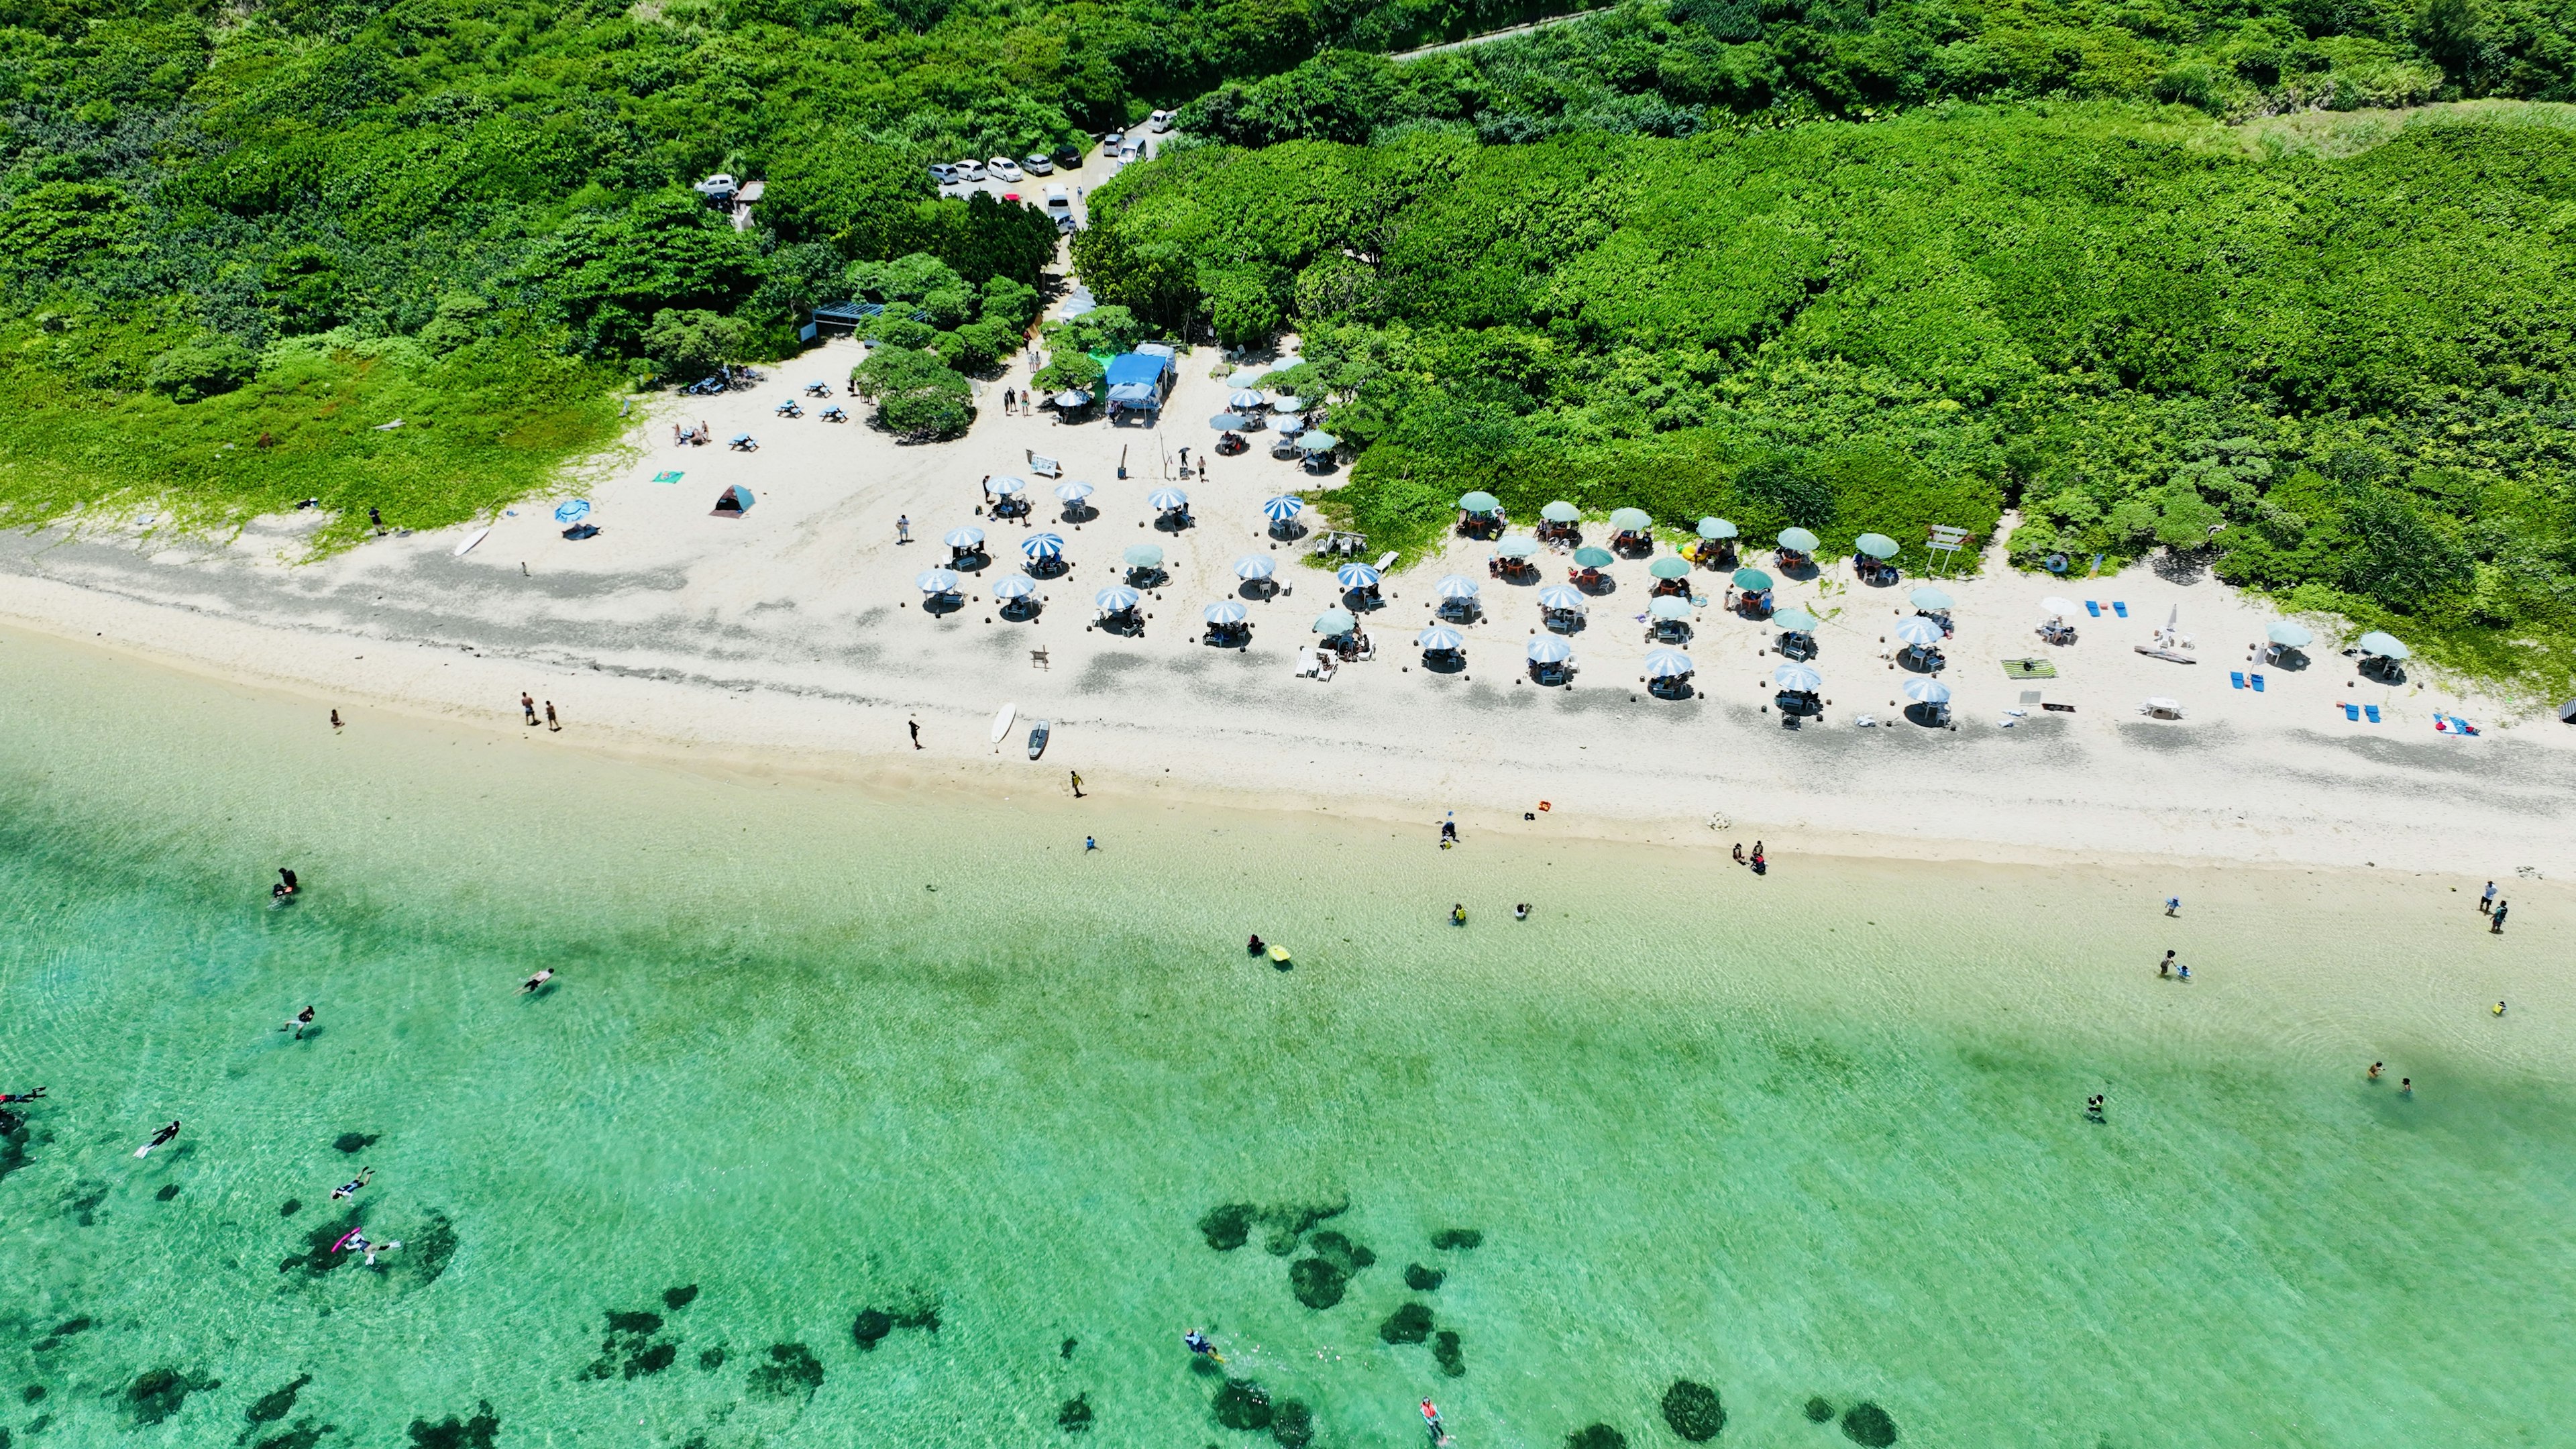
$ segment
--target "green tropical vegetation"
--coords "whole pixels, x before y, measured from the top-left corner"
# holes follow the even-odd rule
[[[2274,152],[2188,108],[2066,104],[1927,107],[1892,119],[1662,138],[1588,131],[1501,147],[1452,130],[1398,131],[1369,146],[1298,140],[1255,150],[1205,145],[1130,171],[1100,193],[1074,254],[1095,293],[1169,326],[1194,321],[1245,344],[1293,327],[1305,359],[1280,385],[1331,399],[1330,430],[1366,449],[1328,505],[1389,546],[1418,547],[1445,527],[1460,492],[1493,491],[1524,518],[1546,499],[1643,506],[1676,529],[1717,513],[1759,538],[1789,522],[1817,529],[1834,549],[1871,530],[1920,546],[1933,523],[1991,537],[2005,508],[2019,508],[2012,561],[2084,571],[2171,549],[2303,607],[2390,622],[2472,668],[2562,682],[2576,630],[2576,247],[2576,130],[2564,125],[2413,125],[2350,157]]]

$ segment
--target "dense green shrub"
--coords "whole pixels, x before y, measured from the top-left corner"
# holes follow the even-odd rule
[[[973,420],[972,388],[967,379],[943,363],[936,354],[890,346],[879,346],[850,373],[851,390],[877,403],[876,423],[910,441],[926,441],[960,435]]]
[[[256,370],[256,359],[234,339],[216,336],[194,339],[153,358],[145,377],[152,390],[183,404],[237,389],[250,380]]]
[[[724,364],[745,361],[749,330],[741,320],[710,311],[665,309],[656,313],[642,340],[660,375],[674,382],[690,382]]]

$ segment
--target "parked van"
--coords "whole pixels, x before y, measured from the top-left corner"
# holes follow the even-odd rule
[[[1149,130],[1156,133],[1168,132],[1172,126],[1174,118],[1173,113],[1162,110],[1154,110],[1149,117],[1147,124]]]

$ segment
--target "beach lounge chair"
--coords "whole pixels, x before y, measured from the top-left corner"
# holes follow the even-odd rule
[[[2244,673],[2240,671],[2230,671],[2231,688],[2242,690],[2247,687]]]
[[[2114,601],[2112,607],[2117,617],[2125,619],[2129,616],[2127,605],[2121,601]]]
[[[1049,651],[1045,648],[1038,648],[1030,651],[1032,665],[1033,669],[1051,670]]]
[[[2251,689],[2255,692],[2265,692],[2265,677],[2259,673],[2249,673],[2248,678]]]
[[[2342,706],[2347,716],[2348,721],[2357,722],[2360,718],[2360,711],[2358,705],[2346,704]]]
[[[2098,601],[2086,600],[2084,606],[2089,616],[2099,618],[2101,611]]]
[[[2376,705],[2365,705],[2364,712],[2369,722],[2376,724],[2382,723],[2382,719],[2380,707]]]
[[[1058,460],[1028,452],[1026,456],[1030,471],[1039,477],[1058,478],[1062,476],[1062,466]]]

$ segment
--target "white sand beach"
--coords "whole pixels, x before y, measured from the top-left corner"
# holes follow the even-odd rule
[[[1462,827],[1874,854],[2041,860],[2170,857],[2507,874],[2576,872],[2565,815],[2576,794],[2576,731],[2439,681],[2364,682],[2322,631],[2305,670],[2248,665],[2273,615],[2206,576],[2045,579],[2002,568],[1937,582],[1957,600],[1947,666],[1955,729],[1909,722],[1888,635],[1912,587],[1864,588],[1838,560],[1779,597],[1818,612],[1826,716],[1792,731],[1771,711],[1774,630],[1720,612],[1721,575],[1696,573],[1695,698],[1660,700],[1643,689],[1645,563],[1623,560],[1572,643],[1580,670],[1571,689],[1526,683],[1522,652],[1538,623],[1532,588],[1487,579],[1489,545],[1464,541],[1385,580],[1385,606],[1364,618],[1378,654],[1323,681],[1295,675],[1317,613],[1339,602],[1333,579],[1266,532],[1262,500],[1331,485],[1260,447],[1197,472],[1228,390],[1213,350],[1190,353],[1159,429],[1004,414],[1001,390],[1025,386],[1026,362],[982,389],[977,424],[958,442],[907,447],[855,420],[827,424],[805,382],[841,384],[860,349],[834,342],[741,394],[674,400],[640,421],[634,448],[563,491],[590,500],[596,537],[567,542],[546,501],[522,504],[461,558],[471,528],[385,539],[309,564],[293,516],[214,544],[109,519],[0,541],[0,620],[311,698],[360,723],[370,708],[449,718],[519,735],[530,747],[682,752],[733,767],[1004,787],[1145,791],[1428,824],[1453,811]],[[1121,549],[1148,540],[1165,548],[1171,583],[1149,594],[1141,639],[1090,630],[1093,592],[1116,581]],[[1411,643],[1450,571],[1484,586],[1463,674],[1429,673]],[[1281,596],[1246,599],[1254,637],[1242,651],[1201,643],[1200,608],[1239,594],[1233,562],[1250,553],[1277,559]],[[1003,622],[990,583],[1018,569],[1021,538],[1060,532],[1071,573],[1044,583],[1035,621]],[[964,524],[987,528],[994,561],[965,577],[963,610],[927,615],[914,576],[950,560],[941,535]],[[2099,602],[2073,646],[2048,647],[2034,633],[2044,594]],[[1096,519],[1067,524],[1031,453],[1096,486]],[[1031,478],[1029,523],[980,517],[987,475]],[[2179,665],[2134,652],[2175,610],[2199,662]],[[1195,526],[1160,531],[1145,495],[1163,485],[1187,491]],[[672,424],[704,420],[719,440],[749,431],[758,450],[673,446]],[[526,730],[516,705],[522,690],[558,708],[565,731]],[[744,517],[712,516],[718,491],[740,483],[757,497]],[[1039,717],[1054,727],[1043,762],[1025,760],[1023,733]],[[2000,660],[2046,658],[2055,678],[2009,680]],[[2437,735],[2436,709],[2476,721],[2478,738]],[[2148,696],[2180,701],[2181,721],[2142,718]],[[1020,719],[999,748],[988,725],[1006,703]],[[2380,722],[2348,720],[2343,704],[2377,706]],[[2263,691],[2230,685],[2251,667]]]

